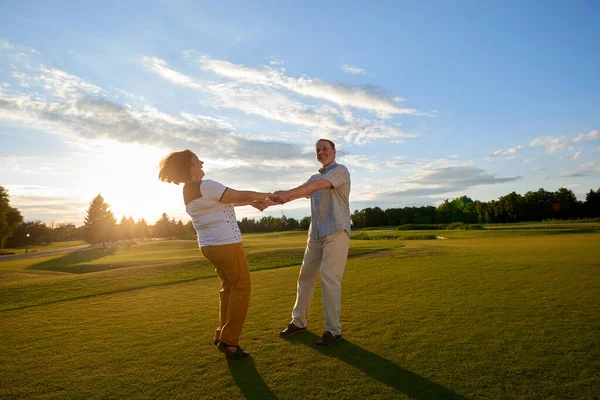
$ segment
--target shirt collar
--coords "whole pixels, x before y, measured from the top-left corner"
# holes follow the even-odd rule
[[[322,175],[325,171],[327,171],[331,169],[337,165],[337,163],[334,159],[334,161],[326,167],[319,169],[319,171]]]

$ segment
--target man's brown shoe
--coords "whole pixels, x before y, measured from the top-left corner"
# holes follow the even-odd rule
[[[279,332],[279,336],[282,338],[286,338],[291,336],[297,333],[302,332],[306,330],[306,328],[301,328],[296,325],[292,322],[286,327],[286,328]]]

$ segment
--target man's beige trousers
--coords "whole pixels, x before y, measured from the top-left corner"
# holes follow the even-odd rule
[[[346,231],[342,230],[333,234],[317,239],[308,239],[303,262],[300,272],[297,285],[297,297],[292,313],[293,323],[299,327],[306,328],[308,321],[308,317],[316,282],[319,272],[321,277],[323,310],[326,322],[326,330],[335,335],[341,334],[340,316],[341,308],[341,283],[346,263],[350,243],[350,239]]]

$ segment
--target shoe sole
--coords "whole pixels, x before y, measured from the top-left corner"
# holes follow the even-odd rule
[[[341,337],[329,344],[320,344],[316,343],[314,344],[318,347],[328,347],[333,345],[337,343],[343,339],[342,337]]]
[[[306,328],[298,330],[297,330],[292,333],[283,335],[280,332],[279,337],[282,338],[287,338],[299,333],[305,332],[306,330]]]

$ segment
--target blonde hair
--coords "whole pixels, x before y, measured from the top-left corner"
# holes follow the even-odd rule
[[[172,152],[161,160],[159,166],[159,172],[158,177],[161,181],[178,184],[192,180],[192,175],[191,171],[193,152],[186,149],[187,150],[176,152]]]

